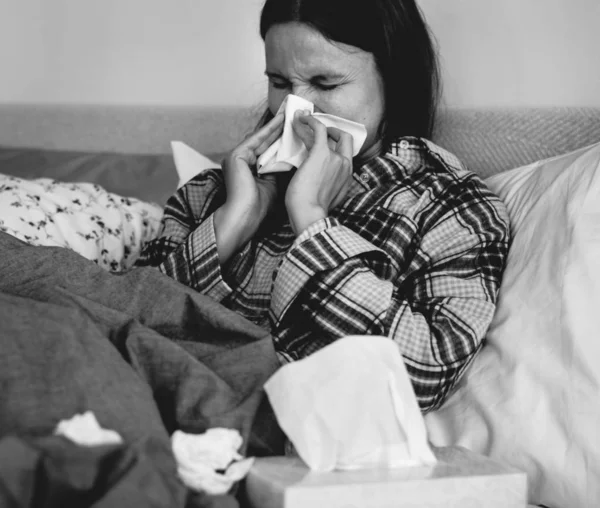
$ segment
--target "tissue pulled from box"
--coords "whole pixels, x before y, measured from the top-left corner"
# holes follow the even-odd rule
[[[365,142],[367,134],[365,126],[359,123],[335,116],[321,113],[314,113],[314,103],[289,93],[284,100],[279,109],[278,113],[284,111],[285,118],[282,135],[258,158],[257,165],[258,174],[288,171],[295,167],[299,167],[309,154],[304,144],[294,131],[292,124],[295,112],[299,110],[307,110],[327,127],[335,127],[350,134],[353,139],[353,156],[357,155]]]
[[[350,336],[342,338],[304,359],[285,365],[266,382],[265,389],[280,426],[292,443],[301,459],[313,470],[320,471],[378,468],[392,468],[436,463],[436,459],[428,443],[425,424],[397,344],[387,337],[375,336]]]

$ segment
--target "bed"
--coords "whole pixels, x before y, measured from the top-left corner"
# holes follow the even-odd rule
[[[4,105],[0,107],[0,229],[0,288],[1,383],[0,410],[0,494],[19,507],[77,503],[93,506],[236,506],[233,497],[192,495],[176,480],[176,466],[170,451],[169,433],[178,427],[194,433],[216,425],[240,428],[245,441],[242,450],[260,456],[280,451],[283,437],[264,423],[259,389],[277,367],[268,335],[214,303],[147,269],[111,275],[130,266],[144,241],[156,233],[161,208],[183,178],[170,153],[170,141],[180,140],[216,162],[252,127],[257,111],[237,108],[200,108]],[[513,243],[496,313],[483,350],[443,408],[425,416],[431,442],[438,446],[462,446],[527,472],[530,503],[561,508],[585,508],[600,504],[600,404],[597,393],[600,382],[600,319],[597,312],[600,293],[600,108],[519,109],[447,109],[441,113],[434,139],[477,173],[506,201],[513,230]],[[92,454],[65,445],[52,434],[58,420],[91,408],[105,427],[119,430],[127,446],[102,447]],[[16,197],[17,188],[38,177],[91,186],[60,188],[61,214],[44,213],[29,220],[39,205],[59,191],[46,181]],[[72,250],[86,251],[93,264]],[[247,444],[253,425],[255,440]]]

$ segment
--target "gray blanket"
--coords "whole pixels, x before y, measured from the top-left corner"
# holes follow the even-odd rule
[[[151,269],[137,269],[122,275],[111,274],[67,249],[31,246],[0,232],[0,506],[65,506],[126,507],[234,506],[238,503],[230,496],[214,497],[190,494],[178,480],[168,436],[176,429],[197,433],[216,426],[239,429],[251,454],[261,455],[280,452],[283,437],[272,416],[261,387],[278,366],[269,334],[209,299]],[[88,410],[93,411],[102,427],[117,430],[125,440],[123,445],[84,449],[52,433],[58,421]]]

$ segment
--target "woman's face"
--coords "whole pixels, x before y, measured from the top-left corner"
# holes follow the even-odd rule
[[[267,33],[265,39],[266,73],[269,79],[268,104],[270,111],[275,114],[285,97],[291,92],[315,104],[315,111],[334,115],[364,124],[367,129],[367,138],[360,153],[364,159],[377,154],[379,149],[378,130],[383,117],[384,99],[383,84],[373,55],[356,47],[329,41],[313,28],[304,24],[294,22],[274,25]]]

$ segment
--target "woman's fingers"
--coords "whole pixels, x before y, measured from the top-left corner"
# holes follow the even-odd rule
[[[334,127],[327,127],[316,118],[311,115],[301,111],[296,111],[292,125],[294,130],[306,146],[309,151],[315,146],[327,146],[331,151],[335,152],[351,161],[353,157],[353,139],[351,134]]]
[[[292,125],[295,132],[305,145],[309,151],[315,146],[327,146],[327,129],[325,125],[306,111],[296,111]]]
[[[261,155],[281,136],[283,132],[284,122],[284,116],[282,112],[273,118],[265,127],[267,130],[264,137],[254,149],[254,153],[255,153],[257,157]],[[273,123],[271,126],[271,121]]]
[[[284,113],[279,113],[263,127],[253,134],[242,143],[241,146],[255,153],[257,156],[262,154],[283,132],[284,118]]]
[[[304,113],[297,113],[292,124],[296,134],[305,144],[309,152],[308,156],[295,173],[288,186],[285,195],[285,204],[293,231],[297,233],[305,229],[308,225],[322,217],[326,217],[330,210],[344,202],[347,197],[351,182],[353,147],[353,139],[350,134],[335,128],[328,129],[319,119]]]
[[[342,156],[352,160],[353,156],[353,139],[352,135],[346,132],[341,130],[334,127],[328,127],[327,130],[328,137],[336,142],[335,151]]]
[[[222,166],[226,170],[231,168],[229,167],[235,166],[237,161],[241,162],[244,166],[249,166],[255,163],[257,159],[281,134],[283,130],[283,122],[284,118],[283,114],[278,114],[272,119],[266,125],[247,138],[230,152],[226,159],[228,164]]]

